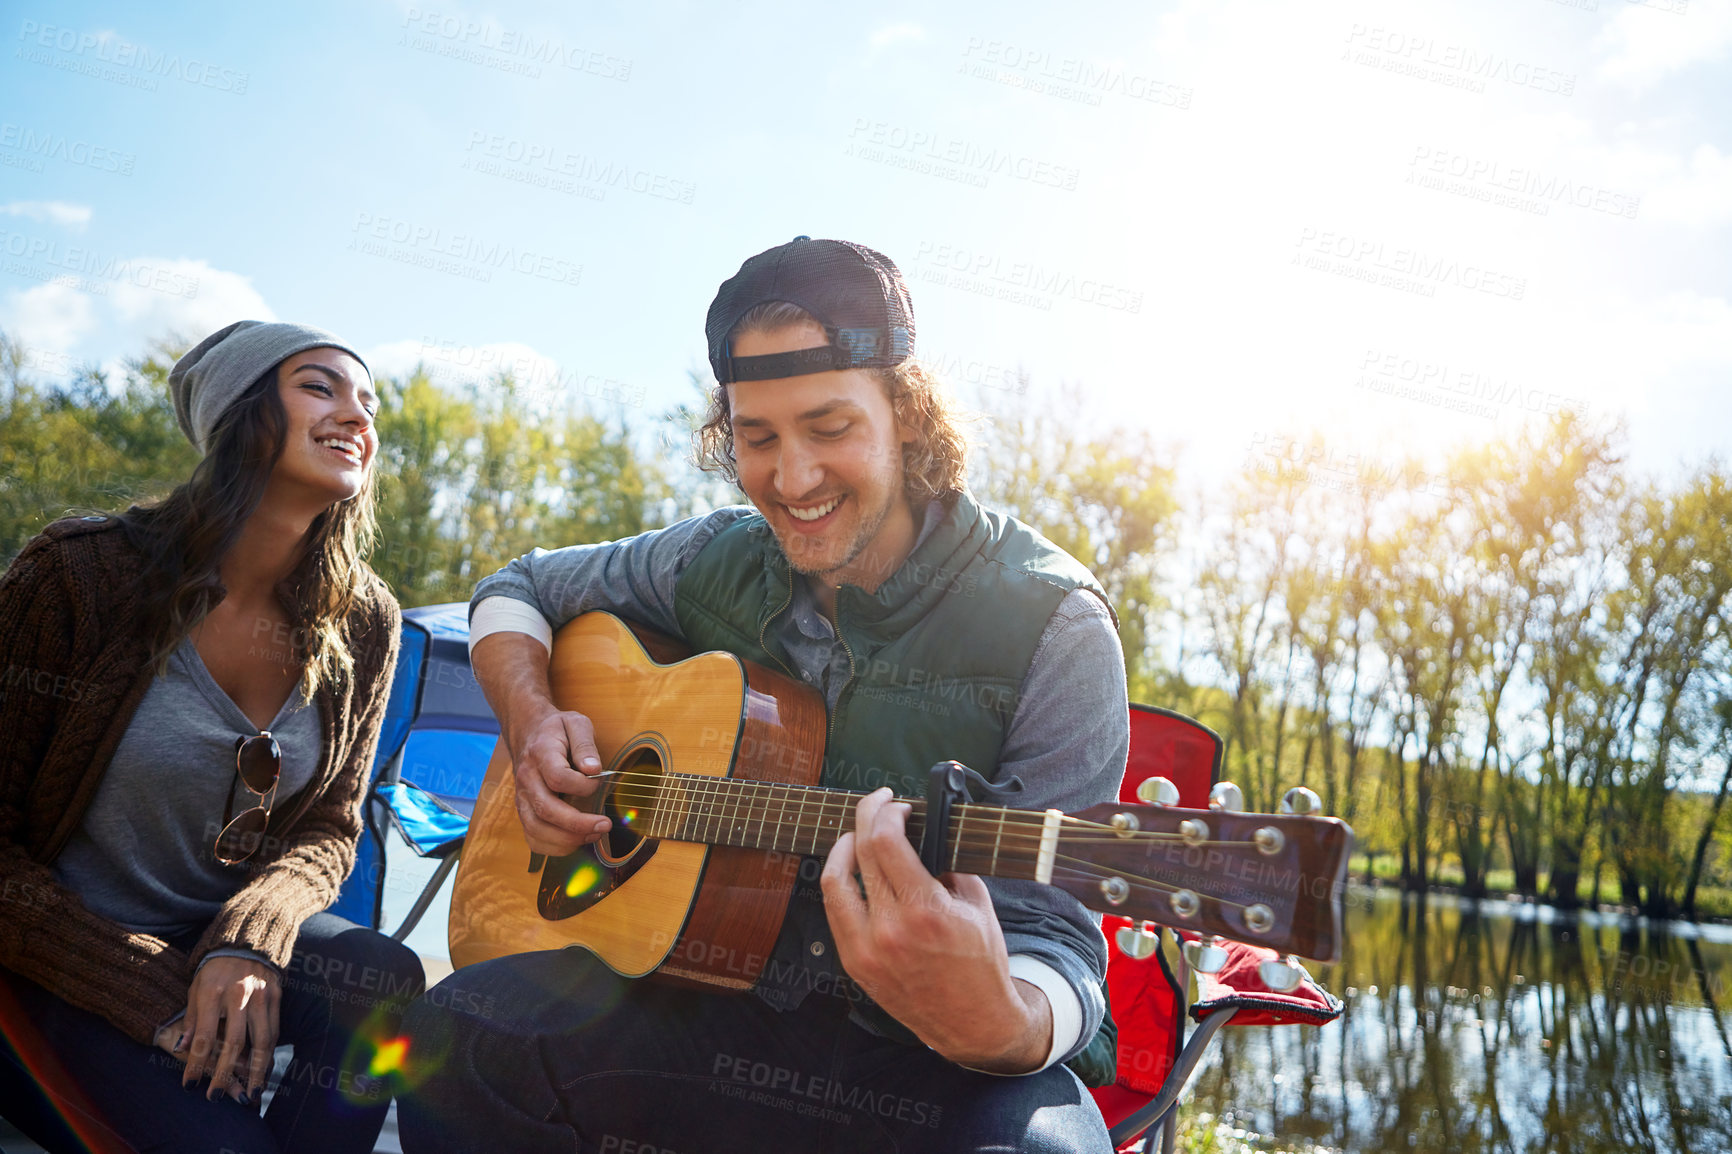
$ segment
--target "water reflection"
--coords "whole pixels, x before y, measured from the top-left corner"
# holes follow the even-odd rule
[[[1546,908],[1355,892],[1342,962],[1311,969],[1347,1003],[1343,1018],[1333,1026],[1227,1029],[1195,1086],[1192,1105],[1289,1146],[1317,1145],[1351,1151],[1434,1149],[1458,1151],[1728,1151],[1732,1143],[1732,928],[1670,927],[1596,915],[1565,917]]]

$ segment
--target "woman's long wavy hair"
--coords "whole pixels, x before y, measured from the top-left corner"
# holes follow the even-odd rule
[[[968,443],[957,414],[939,377],[923,363],[912,359],[894,367],[867,369],[883,384],[897,420],[915,432],[915,439],[902,447],[904,491],[917,510],[934,498],[964,490]],[[694,435],[696,461],[699,467],[719,474],[735,485],[739,484],[726,385],[718,384],[711,392],[704,421]],[[746,313],[730,332],[730,340],[746,333],[774,331],[800,323],[822,324],[802,307],[786,302],[765,302]]]
[[[257,507],[284,446],[289,421],[277,386],[279,369],[273,368],[245,391],[220,418],[210,435],[209,449],[188,480],[153,504],[132,506],[120,519],[143,560],[137,582],[148,627],[152,663],[160,676],[177,646],[226,594],[218,567]],[[369,469],[358,494],[334,504],[312,521],[304,539],[300,559],[286,582],[285,602],[291,618],[290,651],[304,666],[300,685],[308,699],[323,686],[339,683],[353,675],[353,657],[341,627],[370,575],[365,560],[376,539],[374,469]]]

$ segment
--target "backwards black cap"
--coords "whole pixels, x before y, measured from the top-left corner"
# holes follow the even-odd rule
[[[719,383],[782,378],[832,370],[896,366],[914,355],[915,326],[907,286],[893,262],[880,252],[850,242],[802,236],[747,259],[736,274],[721,285],[707,315],[706,326],[710,362]],[[758,357],[732,357],[729,335],[735,326],[754,307],[771,301],[792,303],[806,311],[825,327],[829,345]]]

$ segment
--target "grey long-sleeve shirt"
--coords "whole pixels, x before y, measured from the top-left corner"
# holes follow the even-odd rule
[[[1078,589],[1063,599],[1047,624],[1023,681],[998,767],[976,767],[997,780],[1017,776],[1025,784],[1017,808],[1073,811],[1114,798],[1125,765],[1129,739],[1122,651],[1107,608],[1091,593]],[[516,629],[548,641],[552,630],[586,611],[607,610],[679,637],[673,594],[680,574],[717,533],[754,510],[737,505],[617,542],[532,551],[479,583],[471,603],[471,615],[488,598],[504,597],[527,605],[551,627],[543,632],[528,618],[485,613],[473,622],[471,645],[493,627]],[[1012,973],[1044,988],[1054,1009],[1054,1048],[1048,1062],[1063,1060],[1081,1049],[1095,1033],[1105,1009],[1100,987],[1107,957],[1098,918],[1061,890],[1032,882],[985,880],[1012,959]],[[792,610],[774,623],[778,638],[800,674],[834,706],[848,677],[849,659],[803,578],[796,580]],[[920,537],[924,538],[944,512],[936,501],[928,507]],[[1074,1009],[1053,985],[1040,969],[1056,972],[1075,999]]]

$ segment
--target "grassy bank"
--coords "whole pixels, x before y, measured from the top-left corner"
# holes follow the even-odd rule
[[[1605,910],[1633,909],[1635,902],[1624,900],[1622,888],[1616,878],[1609,874],[1602,878],[1597,908],[1595,904],[1593,879],[1591,875],[1583,876],[1578,885],[1578,897],[1584,908]],[[1708,922],[1732,922],[1732,887],[1701,886],[1697,896],[1697,920]],[[1448,892],[1457,892],[1465,878],[1456,863],[1447,863],[1431,871],[1432,888]],[[1399,880],[1399,861],[1392,855],[1383,854],[1371,860],[1370,877],[1377,883],[1396,884]],[[1487,872],[1488,897],[1515,898],[1513,870],[1493,869]],[[1357,853],[1350,860],[1349,876],[1357,882],[1367,878],[1367,856]],[[1542,893],[1548,889],[1550,878],[1542,872],[1538,886]]]
[[[1207,1112],[1186,1109],[1181,1101],[1176,1148],[1182,1154],[1323,1154],[1334,1149],[1309,1143],[1284,1144],[1277,1138],[1255,1134]],[[1159,1149],[1159,1134],[1151,1134],[1148,1146]]]

